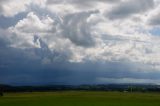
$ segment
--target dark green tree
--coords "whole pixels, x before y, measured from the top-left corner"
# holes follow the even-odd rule
[[[0,96],[3,96],[3,86],[0,85]]]

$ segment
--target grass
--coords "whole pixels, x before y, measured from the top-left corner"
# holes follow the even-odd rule
[[[65,91],[63,92],[45,92],[21,93],[7,93],[2,97],[0,97],[0,106],[160,106],[160,93],[132,93],[114,92],[95,92],[89,91],[91,92],[83,91]]]

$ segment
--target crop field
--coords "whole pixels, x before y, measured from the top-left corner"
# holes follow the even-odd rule
[[[0,97],[0,106],[160,106],[160,93],[132,93],[114,92],[103,92],[85,91],[62,91],[60,92],[41,92],[23,93],[5,93],[3,97]]]

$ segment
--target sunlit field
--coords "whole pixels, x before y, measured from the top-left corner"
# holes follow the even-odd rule
[[[3,97],[0,97],[0,106],[160,106],[160,93],[132,93],[114,92],[95,92],[89,91],[91,92],[85,91],[65,91],[63,92],[42,92],[24,93],[5,93]]]

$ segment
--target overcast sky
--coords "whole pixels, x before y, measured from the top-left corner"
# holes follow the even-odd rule
[[[0,0],[0,83],[16,85],[25,85],[58,84],[96,84],[119,83],[151,83],[160,84],[160,0]]]

